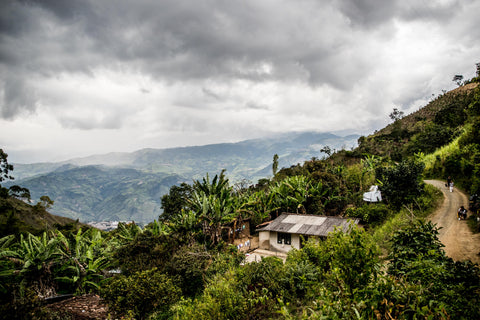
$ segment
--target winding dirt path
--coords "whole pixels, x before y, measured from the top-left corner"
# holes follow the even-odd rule
[[[444,250],[447,256],[456,261],[470,260],[474,263],[480,264],[480,234],[473,234],[470,230],[465,220],[458,221],[457,216],[457,210],[462,204],[468,209],[468,199],[466,195],[455,187],[451,194],[443,181],[435,180],[425,180],[425,182],[438,188],[444,194],[444,203],[428,218],[441,229],[439,231],[439,240],[445,245]]]

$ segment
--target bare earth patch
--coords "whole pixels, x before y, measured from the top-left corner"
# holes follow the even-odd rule
[[[70,298],[66,300],[53,303],[48,305],[47,308],[52,312],[60,313],[60,315],[68,319],[77,320],[91,320],[108,319],[108,312],[106,304],[103,301],[98,295],[90,294],[84,295]]]
[[[446,255],[456,261],[460,261],[469,260],[474,263],[480,264],[480,234],[473,234],[469,228],[465,220],[458,220],[457,215],[458,208],[462,205],[468,209],[468,199],[466,195],[458,189],[454,188],[454,192],[450,193],[444,182],[435,180],[426,180],[425,182],[434,186],[441,190],[444,196],[444,201],[440,208],[431,215],[429,219],[440,228],[439,233],[439,239],[445,247],[444,248]]]

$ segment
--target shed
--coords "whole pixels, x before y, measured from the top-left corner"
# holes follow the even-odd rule
[[[301,236],[306,240],[310,237],[321,238],[327,237],[329,233],[335,230],[335,228],[348,232],[351,223],[358,224],[360,220],[358,219],[345,218],[332,216],[325,216],[298,214],[283,213],[264,228],[258,229],[259,233],[259,248],[274,251],[287,252],[292,248],[300,249],[302,247]]]

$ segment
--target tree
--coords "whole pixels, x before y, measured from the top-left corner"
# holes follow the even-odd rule
[[[0,149],[0,182],[4,181],[5,180],[12,180],[15,178],[8,173],[14,170],[13,165],[9,164],[7,159],[9,155],[2,150],[4,149]]]
[[[278,158],[279,160],[278,154],[275,154],[273,158],[273,162],[272,167],[273,176],[275,176],[277,172],[278,168]]]
[[[233,195],[233,187],[229,186],[229,181],[225,174],[225,170],[222,170],[221,174],[216,176],[210,181],[209,175],[201,181],[194,181],[191,208],[200,220],[202,224],[204,234],[210,237],[211,242],[215,244],[219,242],[223,225],[232,222],[236,219],[236,207],[235,198]]]
[[[17,198],[21,198],[29,200],[31,199],[31,195],[29,189],[25,188],[23,188],[17,185],[14,185],[9,188],[9,194],[13,197]]]
[[[402,119],[404,115],[404,112],[399,110],[400,109],[394,108],[392,112],[389,115],[390,119],[392,119],[395,123],[398,120]]]
[[[54,201],[49,198],[48,196],[44,195],[40,197],[40,201],[35,206],[42,207],[45,209],[47,209],[53,206],[54,202]]]
[[[461,82],[463,79],[464,78],[463,75],[455,75],[452,80],[452,81],[456,82],[456,83],[459,87],[461,84]]]
[[[423,284],[425,288],[421,294],[432,310],[441,307],[446,315],[451,315],[444,318],[469,319],[479,319],[480,314],[478,290],[480,283],[480,269],[470,261],[454,261],[445,255],[442,244],[438,238],[438,228],[430,222],[419,220],[401,230],[396,231],[392,238],[392,250],[388,257],[388,273],[399,279],[407,279],[411,283]],[[417,306],[418,310],[424,309],[429,310],[425,307]]]
[[[330,157],[332,153],[332,149],[328,146],[324,146],[321,150],[320,148],[320,152],[323,153],[327,154]]]
[[[189,184],[185,183],[181,183],[180,186],[172,186],[169,191],[169,194],[165,194],[161,199],[161,208],[163,209],[163,213],[159,218],[165,221],[169,220],[173,217],[181,213],[182,209],[187,211],[189,208],[189,201],[191,200],[193,189]]]
[[[422,181],[422,175],[424,168],[424,164],[413,160],[405,160],[396,165],[377,167],[375,171],[375,177],[381,184],[380,188],[385,196],[386,199],[395,206],[398,207],[405,203],[410,203],[418,196],[422,193],[424,185]]]

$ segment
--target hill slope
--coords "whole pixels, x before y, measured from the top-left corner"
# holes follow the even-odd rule
[[[171,186],[201,178],[208,173],[213,175],[225,168],[228,177],[233,182],[245,179],[254,182],[271,174],[272,155],[279,154],[279,167],[300,163],[313,157],[321,156],[320,149],[327,145],[333,148],[349,148],[356,145],[357,135],[342,137],[327,133],[305,132],[282,134],[271,138],[251,140],[234,143],[215,144],[203,146],[163,149],[145,149],[130,153],[112,153],[71,160],[59,163],[21,164],[14,164],[16,181],[9,182],[6,186],[17,184],[30,189],[33,200],[47,194],[55,203],[51,210],[55,214],[66,216],[82,221],[123,220],[134,220],[138,222],[151,222],[161,214],[161,197],[168,192]]]
[[[70,218],[54,215],[49,213],[42,208],[37,208],[15,198],[10,197],[5,199],[0,198],[0,237],[9,234],[17,234],[20,232],[28,232],[36,234],[44,230],[47,230],[55,228],[60,229],[63,227],[74,228],[83,225]]]

